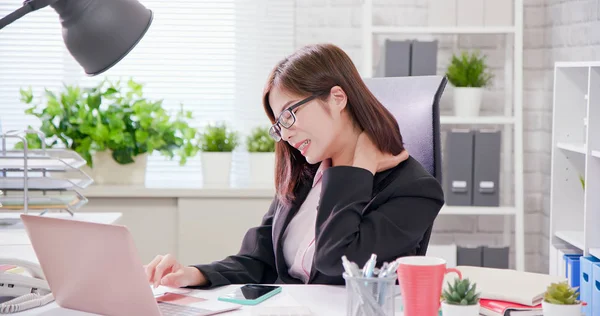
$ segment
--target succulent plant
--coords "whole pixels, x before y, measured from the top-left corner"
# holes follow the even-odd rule
[[[573,288],[568,285],[567,282],[562,282],[558,283],[553,283],[547,287],[547,289],[544,295],[544,301],[552,304],[567,305],[576,305],[580,303],[578,299],[579,292],[577,287]]]
[[[456,305],[475,305],[479,302],[479,298],[480,294],[476,292],[476,283],[471,283],[468,278],[463,279],[455,278],[453,284],[448,283],[448,288],[444,290],[442,294],[442,298],[447,304]]]

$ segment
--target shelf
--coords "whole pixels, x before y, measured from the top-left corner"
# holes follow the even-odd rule
[[[555,63],[555,67],[560,68],[568,68],[587,67],[600,67],[600,62],[594,61],[588,62],[590,61],[586,61],[582,62],[557,62]]]
[[[561,149],[573,152],[584,154],[586,153],[586,145],[584,144],[561,143],[556,143],[558,144],[556,146]]]
[[[50,171],[55,172],[59,171],[74,170],[82,167],[85,163],[78,162],[74,159],[57,160],[47,159],[27,159],[27,166],[28,170],[35,171]],[[24,171],[24,158],[11,158],[9,159],[4,159],[0,160],[1,163],[0,170],[13,171]]]
[[[575,247],[581,249],[579,250],[583,250],[584,246],[584,235],[583,231],[556,231],[555,236],[570,244]]]
[[[514,124],[515,120],[515,117],[499,116],[483,116],[471,117],[449,116],[440,116],[440,124]]]
[[[440,212],[440,215],[509,215],[516,214],[516,208],[512,207],[503,207],[505,206],[497,207],[490,207],[468,206],[452,206],[444,205]]]
[[[600,158],[600,151],[594,150],[592,150],[591,155],[595,157]]]
[[[385,33],[390,34],[440,34],[510,34],[515,33],[515,28],[511,26],[503,27],[396,27],[372,26],[372,32],[381,34]]]
[[[76,193],[69,194],[36,196],[28,196],[28,210],[63,210],[67,209],[72,210],[76,210],[87,203],[87,199]],[[9,196],[0,196],[0,210],[24,210],[24,196],[20,195],[11,195]]]
[[[84,188],[90,185],[94,181],[90,179],[58,179],[43,177],[37,177],[28,179],[28,190],[41,190],[54,191],[69,190],[77,188]],[[25,182],[23,178],[13,177],[15,178],[8,177],[4,178],[0,178],[0,189],[7,191],[10,190],[23,190]]]

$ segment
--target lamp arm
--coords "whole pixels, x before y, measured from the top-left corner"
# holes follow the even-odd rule
[[[0,21],[0,29],[1,29],[19,19],[25,15],[31,12],[43,8],[60,0],[26,0],[21,8],[18,9],[4,17]]]

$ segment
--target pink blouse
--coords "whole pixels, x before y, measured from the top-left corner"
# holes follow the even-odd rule
[[[315,249],[314,245],[315,239],[315,225],[317,213],[317,209],[320,197],[322,181],[321,180],[323,172],[332,165],[330,160],[324,160],[321,164],[315,175],[312,188],[308,195],[295,216],[290,222],[282,237],[283,245],[283,252],[290,276],[301,280],[305,283],[307,283],[311,272],[314,253]]]

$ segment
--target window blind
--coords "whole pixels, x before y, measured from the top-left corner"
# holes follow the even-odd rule
[[[106,78],[114,80],[131,78],[144,84],[145,97],[157,100],[162,98],[164,107],[175,112],[182,105],[194,115],[193,127],[202,128],[209,122],[224,121],[240,133],[242,141],[254,126],[267,126],[269,122],[263,111],[261,101],[262,90],[268,73],[277,62],[294,50],[294,0],[183,0],[175,1],[141,0],[143,4],[154,12],[154,21],[147,34],[130,54],[118,64],[105,73],[96,77],[87,77],[63,45],[58,15],[49,7],[29,14],[0,31],[0,122],[3,130],[24,129],[27,125],[40,126],[37,118],[24,116],[25,105],[20,103],[19,88],[31,86],[37,97],[45,89],[60,89],[63,83],[91,86]],[[157,154],[149,157],[146,180],[147,185],[175,183],[179,186],[200,186],[202,182],[201,162],[200,155],[188,161],[186,166],[180,167],[177,159],[170,160]],[[248,175],[248,163],[244,143],[234,153],[231,181],[234,187],[244,186]],[[5,16],[21,5],[16,0],[0,0],[0,16]]]

